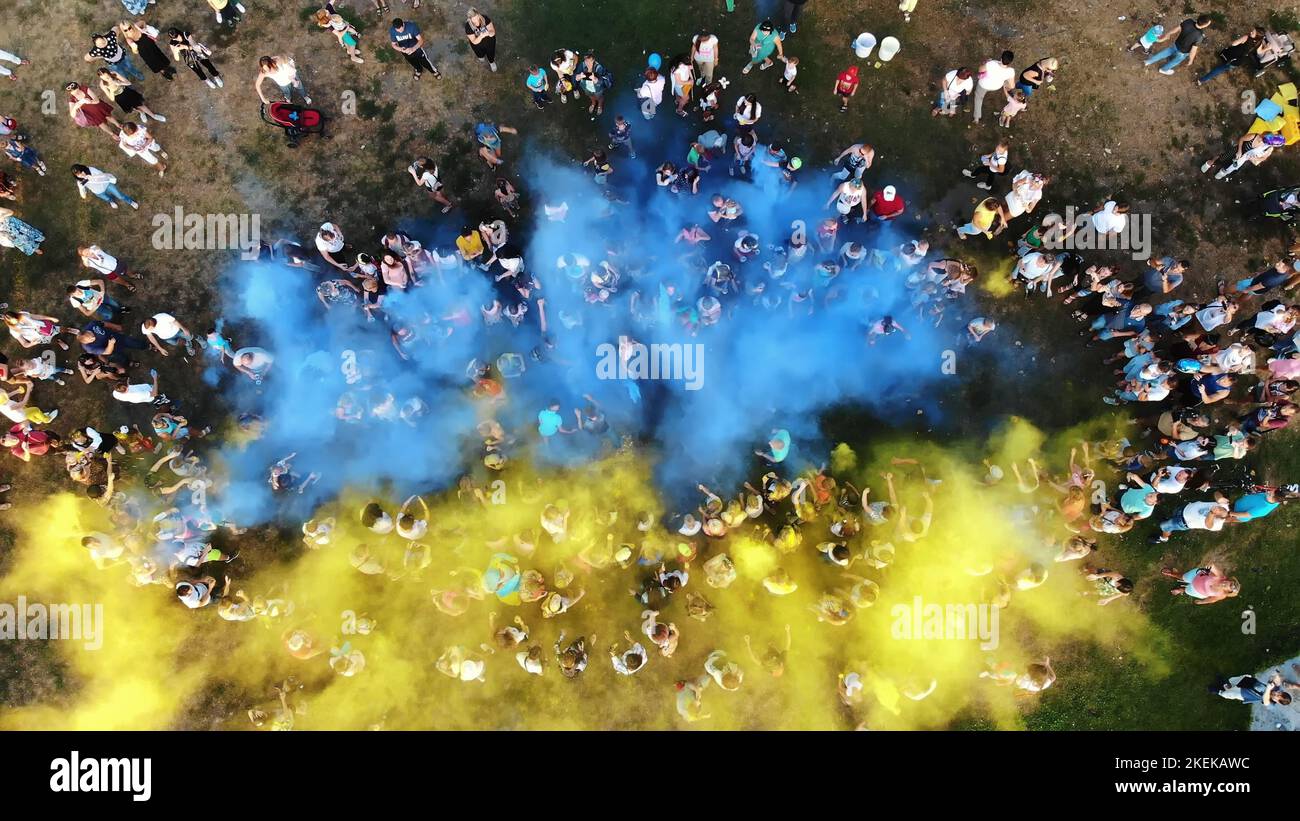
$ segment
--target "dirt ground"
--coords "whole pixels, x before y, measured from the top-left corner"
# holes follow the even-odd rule
[[[1056,84],[1040,91],[1012,127],[1012,166],[1051,174],[1047,206],[1089,208],[1117,196],[1153,217],[1154,250],[1195,261],[1187,290],[1204,298],[1219,277],[1244,275],[1275,259],[1292,238],[1283,226],[1248,219],[1249,204],[1260,192],[1300,180],[1300,152],[1291,147],[1279,158],[1218,184],[1200,175],[1198,165],[1250,126],[1242,94],[1264,99],[1293,74],[1280,68],[1254,80],[1239,70],[1198,89],[1186,67],[1165,78],[1126,49],[1155,20],[1171,26],[1195,11],[1219,15],[1194,70],[1206,72],[1229,37],[1253,22],[1295,22],[1296,4],[1204,3],[1085,0],[1062,6],[1024,0],[923,0],[908,24],[889,0],[810,0],[800,29],[784,46],[801,59],[800,93],[780,100],[771,73],[740,77],[742,43],[756,19],[755,0],[739,0],[736,14],[725,14],[722,0],[489,0],[481,5],[499,27],[500,71],[494,75],[473,60],[460,30],[465,3],[429,1],[413,12],[395,0],[393,12],[417,21],[445,78],[416,80],[386,44],[386,28],[362,0],[340,7],[362,30],[363,66],[350,63],[336,43],[310,20],[315,3],[244,0],[250,14],[235,28],[218,25],[200,0],[160,0],[142,16],[157,27],[185,27],[212,48],[226,87],[212,91],[183,69],[171,84],[150,75],[143,85],[146,101],[169,122],[149,126],[173,157],[164,180],[118,150],[106,134],[73,127],[66,114],[64,83],[91,82],[96,66],[82,61],[91,34],[128,17],[117,0],[6,0],[0,11],[0,47],[31,59],[12,84],[0,79],[0,114],[15,117],[50,167],[47,178],[10,167],[21,185],[16,214],[47,233],[43,257],[0,252],[0,297],[11,306],[73,318],[62,291],[81,276],[74,249],[92,241],[147,272],[135,315],[168,309],[198,331],[216,319],[218,275],[236,258],[233,251],[169,251],[150,247],[154,214],[173,212],[259,214],[265,241],[287,236],[309,244],[316,226],[329,219],[357,238],[404,224],[437,233],[456,228],[490,207],[492,182],[472,155],[472,124],[488,119],[518,127],[528,148],[578,155],[604,136],[574,104],[533,111],[522,83],[525,71],[559,47],[594,49],[626,93],[647,52],[677,53],[707,20],[722,36],[728,106],[738,91],[761,87],[768,98],[765,126],[817,167],[859,139],[877,147],[877,164],[907,189],[915,219],[937,247],[949,244],[951,221],[965,218],[980,192],[957,174],[1004,133],[994,123],[930,117],[929,106],[942,74],[1013,49],[1019,66],[1050,55],[1062,61]],[[1071,377],[1049,396],[1019,389],[1012,370],[986,359],[964,394],[946,401],[975,411],[952,434],[979,432],[985,417],[1018,415],[1054,430],[1097,415],[1106,374],[1096,350],[1083,350],[1058,305],[980,294],[980,306]],[[1095,686],[1046,697],[1031,727],[1116,727],[1157,709],[1156,726],[1247,726],[1248,714],[1214,705],[1198,716],[1182,702],[1162,705],[1159,689],[1128,704],[1098,691],[1130,685],[1126,664],[1104,650],[1080,649],[1097,667]],[[1177,639],[1177,658],[1192,679],[1225,662],[1251,669],[1294,653],[1299,616],[1293,582],[1286,582],[1255,604],[1276,604],[1279,616],[1252,647],[1197,645],[1197,628],[1162,601],[1143,602]],[[279,132],[261,121],[252,84],[262,54],[293,54],[315,103],[328,115],[331,138],[288,149]],[[854,60],[851,39],[866,30],[900,37],[903,50],[889,65],[863,61],[863,86],[848,115],[839,114],[830,90],[835,74]],[[74,161],[110,170],[142,205],[138,213],[79,198],[67,168]],[[0,703],[32,700],[60,687],[60,681],[5,674],[40,662],[42,651],[0,647]],[[104,394],[70,386],[57,399],[63,415],[109,429],[136,419]],[[218,419],[224,409],[193,368],[174,361],[159,366],[167,391],[194,399],[191,418]],[[437,158],[451,194],[464,210],[444,217],[412,184],[405,168],[419,154]],[[16,504],[33,502],[67,480],[52,459],[43,464],[4,468]],[[1297,577],[1291,544],[1261,546],[1260,572]],[[1294,434],[1284,434],[1266,448],[1257,467],[1279,473],[1300,464],[1289,453]],[[1006,249],[1003,239],[965,252],[985,270],[995,270]],[[1130,555],[1154,570],[1161,558],[1136,543]],[[1232,621],[1233,612],[1200,618],[1198,626]],[[1135,272],[1137,264],[1115,251],[1115,263]]]

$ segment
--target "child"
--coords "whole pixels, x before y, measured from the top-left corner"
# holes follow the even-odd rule
[[[1000,126],[1004,127],[1009,127],[1012,119],[1021,111],[1025,109],[1027,105],[1027,99],[1023,90],[1018,88],[1005,92],[1007,103],[1000,115],[999,122]]]
[[[1163,35],[1165,30],[1163,25],[1156,24],[1150,28],[1135,42],[1130,46],[1129,51],[1134,51],[1141,47],[1144,52],[1149,52],[1152,45],[1156,43]]]
[[[840,99],[841,104],[840,113],[847,112],[849,99],[856,94],[859,85],[858,68],[855,64],[842,72],[837,79],[834,92]]]
[[[785,64],[783,75],[780,79],[779,82],[786,87],[787,92],[792,93],[797,93],[795,82],[798,70],[798,58],[793,56],[781,58]]]
[[[552,100],[548,92],[549,86],[549,80],[546,72],[541,66],[533,66],[526,78],[525,82],[533,97],[533,101],[537,109],[541,110]]]
[[[702,114],[704,122],[711,122],[714,118],[719,105],[719,94],[722,88],[721,84],[715,81],[705,86],[702,93],[702,97],[699,103],[700,110]]]
[[[616,115],[614,126],[608,134],[610,142],[608,148],[611,152],[625,145],[628,149],[630,158],[635,159],[636,155],[630,134],[631,130],[630,125],[622,115]]]
[[[4,151],[9,158],[26,168],[34,170],[41,176],[46,175],[46,166],[35,150],[27,144],[28,137],[23,134],[16,134],[6,143]]]
[[[605,185],[607,181],[608,176],[613,170],[612,166],[608,161],[606,152],[602,150],[596,150],[589,159],[584,162],[584,166],[591,166],[595,171],[595,182],[600,185]]]

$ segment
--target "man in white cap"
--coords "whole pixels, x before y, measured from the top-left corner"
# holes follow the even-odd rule
[[[871,219],[879,221],[890,221],[900,216],[905,211],[905,202],[898,196],[895,186],[889,185],[874,194],[871,209]]]

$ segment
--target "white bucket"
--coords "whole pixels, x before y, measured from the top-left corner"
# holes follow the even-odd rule
[[[880,49],[878,53],[878,58],[883,62],[888,62],[897,54],[901,46],[900,42],[894,36],[886,36],[880,43]]]
[[[870,33],[864,32],[857,37],[853,44],[854,51],[859,58],[865,59],[870,56],[877,43],[876,37]]]

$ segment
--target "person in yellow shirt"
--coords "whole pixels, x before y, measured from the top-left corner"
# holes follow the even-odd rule
[[[982,234],[990,239],[1006,228],[1008,220],[1008,214],[1004,205],[998,198],[990,197],[980,202],[977,206],[969,223],[956,228],[958,238],[963,240],[968,236]]]
[[[455,242],[464,261],[469,262],[478,258],[484,253],[484,245],[479,231],[467,225]]]

